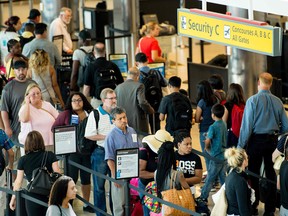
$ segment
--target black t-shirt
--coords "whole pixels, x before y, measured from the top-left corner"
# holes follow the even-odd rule
[[[36,152],[32,152],[25,155],[20,158],[19,160],[17,169],[20,170],[24,170],[24,172],[26,176],[28,181],[31,181],[32,177],[32,173],[34,169],[41,167],[42,158],[44,157],[44,151],[38,151]],[[52,167],[52,163],[58,161],[55,154],[52,152],[48,151],[46,163],[46,167],[50,173],[51,172],[53,171]]]
[[[148,147],[144,148],[140,148],[139,156],[139,160],[140,159],[147,161],[146,167],[146,171],[151,172],[155,172],[156,168],[157,170],[158,155],[154,152]],[[143,185],[147,185],[150,182],[154,180],[154,178],[146,179],[140,178],[140,182],[141,181]]]
[[[280,204],[286,209],[288,209],[288,195],[287,190],[288,192],[288,180],[287,182],[288,176],[288,161],[284,160],[281,165],[280,170],[280,192],[281,202]]]
[[[88,65],[87,65],[86,69],[84,73],[84,84],[90,86],[91,88],[90,92],[90,96],[95,97],[96,97],[94,90],[94,86],[96,82],[95,79],[98,76],[95,76],[95,71],[99,68],[106,68],[111,69],[115,72],[116,82],[118,86],[120,84],[125,81],[124,80],[122,76],[121,72],[117,65],[112,62],[108,61],[107,61],[105,57],[100,57],[95,60],[95,61]]]
[[[175,152],[176,164],[177,170],[181,170],[183,173],[185,178],[195,177],[195,170],[198,169],[202,169],[202,165],[200,157],[192,152],[190,154],[184,155],[180,155],[177,150],[177,152]]]
[[[160,113],[167,115],[166,118],[166,124],[165,129],[172,135],[173,135],[172,124],[173,126],[174,120],[174,114],[173,116],[174,110],[172,104],[172,98],[173,94],[170,94],[162,98],[158,111]]]

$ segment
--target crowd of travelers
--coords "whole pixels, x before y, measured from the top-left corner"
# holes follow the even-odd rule
[[[218,183],[225,184],[225,196],[227,200],[227,215],[239,215],[243,216],[258,215],[258,208],[260,197],[259,176],[263,173],[260,168],[263,163],[269,189],[264,209],[264,216],[271,216],[275,214],[277,190],[275,181],[280,192],[280,216],[288,215],[287,146],[283,147],[279,154],[284,153],[284,159],[277,179],[273,166],[272,155],[277,146],[277,136],[288,131],[288,119],[281,100],[272,94],[270,90],[273,79],[272,75],[266,72],[260,73],[257,81],[258,93],[245,100],[242,86],[236,83],[230,84],[227,93],[223,90],[223,78],[215,73],[209,79],[200,81],[197,86],[196,110],[193,114],[192,104],[185,90],[181,89],[181,77],[173,76],[166,80],[160,72],[149,68],[149,63],[167,61],[162,56],[161,49],[156,38],[159,33],[159,26],[155,23],[151,22],[143,26],[140,32],[143,36],[137,43],[135,66],[128,69],[125,81],[116,63],[106,60],[105,44],[98,42],[92,46],[90,32],[83,30],[78,33],[79,48],[73,51],[71,37],[67,30],[72,14],[71,9],[65,7],[60,10],[59,16],[50,24],[49,35],[46,24],[40,22],[41,13],[36,9],[31,9],[27,23],[22,24],[19,17],[13,16],[6,21],[7,28],[0,32],[1,47],[1,63],[6,69],[6,75],[2,76],[5,83],[1,98],[0,146],[8,153],[7,169],[17,169],[13,190],[19,190],[27,179],[28,184],[32,179],[34,169],[43,165],[41,159],[45,157],[45,166],[49,172],[61,172],[54,150],[53,132],[56,127],[86,124],[82,137],[98,143],[89,155],[82,155],[78,152],[69,155],[68,159],[104,175],[116,178],[116,153],[118,149],[139,148],[139,177],[136,184],[140,189],[145,190],[146,186],[155,181],[158,197],[162,198],[163,192],[171,190],[171,181],[176,189],[189,189],[196,202],[196,211],[204,215],[210,215],[208,204],[208,196]],[[27,194],[48,204],[49,208],[37,204],[29,200],[24,201],[27,215],[61,215],[74,216],[73,203],[77,192],[76,185],[80,174],[82,197],[89,202],[91,189],[91,174],[68,164],[68,175],[59,177],[52,187],[49,197],[29,192]],[[67,101],[63,100],[57,80],[56,71],[62,60],[58,49],[52,42],[53,36],[63,35],[63,52],[72,55],[71,91]],[[117,183],[110,182],[109,204],[114,216],[121,216],[125,215],[125,191],[123,186]],[[105,179],[92,174],[94,206],[107,213]],[[200,156],[193,152],[191,130],[194,121],[199,124],[199,137],[201,149],[204,156],[207,174],[203,176],[203,168]],[[140,191],[139,195],[142,208],[142,215],[147,216],[154,213],[144,202],[145,196]],[[84,202],[83,211],[103,215]],[[11,211],[17,208],[16,198],[14,194],[10,201]],[[196,198],[196,185],[204,182],[200,196]],[[163,207],[159,215],[167,215]],[[161,121],[165,121],[165,129],[161,127]],[[247,169],[257,176],[247,174]]]

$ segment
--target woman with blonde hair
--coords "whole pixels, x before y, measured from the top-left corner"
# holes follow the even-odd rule
[[[64,109],[64,102],[61,95],[60,89],[57,82],[57,78],[55,70],[51,64],[50,63],[49,56],[47,52],[41,49],[38,49],[34,51],[34,52],[31,56],[29,62],[29,69],[27,75],[27,76],[31,78],[38,83],[42,93],[43,100],[46,101],[50,102],[54,105],[55,105],[59,102],[62,108]]]
[[[140,52],[144,53],[147,57],[148,59],[148,63],[157,62],[165,62],[166,60],[165,58],[161,57],[162,53],[161,49],[158,42],[156,38],[159,34],[160,29],[158,24],[154,22],[148,22],[147,24],[143,25],[141,29],[140,28],[140,33],[142,36],[140,40],[138,42],[136,50],[136,54]]]
[[[20,143],[24,144],[28,133],[33,130],[39,131],[43,137],[46,150],[49,151],[53,151],[53,135],[51,131],[51,128],[55,121],[58,116],[58,111],[48,102],[42,100],[42,96],[40,87],[35,83],[31,83],[27,88],[25,94],[25,98],[21,107],[19,111],[19,120],[21,124],[20,132],[18,137]],[[23,156],[23,151],[22,154]]]
[[[252,190],[247,181],[247,175],[245,172],[245,170],[248,165],[248,157],[244,149],[232,147],[233,148],[226,149],[225,153],[225,157],[227,160],[227,162],[231,169],[225,181],[225,192],[227,199],[228,204],[227,215],[236,215],[247,216],[251,215],[252,204],[251,201]]]

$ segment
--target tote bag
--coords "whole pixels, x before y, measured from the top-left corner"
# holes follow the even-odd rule
[[[195,212],[195,202],[191,192],[190,188],[186,189],[182,188],[181,190],[177,190],[175,187],[175,183],[177,172],[173,172],[171,177],[170,186],[171,189],[161,192],[163,200],[167,201],[193,211]],[[166,205],[162,205],[162,208],[164,208],[164,212],[163,216],[189,216],[190,214],[184,212],[168,206]]]

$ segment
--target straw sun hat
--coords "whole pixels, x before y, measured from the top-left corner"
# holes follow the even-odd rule
[[[156,135],[150,135],[143,138],[142,141],[143,143],[147,143],[150,148],[153,152],[158,153],[158,151],[163,142],[168,141],[173,141],[173,137],[167,131],[163,130],[159,130],[154,134]]]

